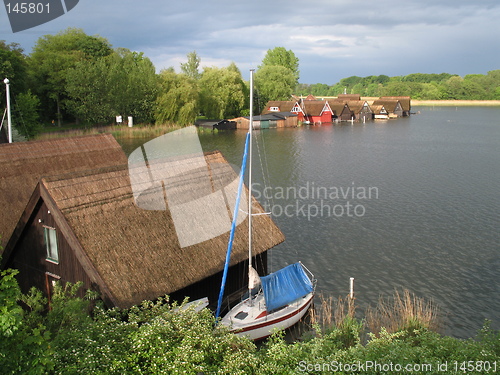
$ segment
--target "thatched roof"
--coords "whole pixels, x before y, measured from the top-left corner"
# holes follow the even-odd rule
[[[76,236],[83,250],[111,294],[109,298],[119,307],[124,308],[174,292],[217,273],[223,269],[229,233],[225,233],[214,238],[188,246],[181,247],[170,208],[171,198],[165,197],[167,204],[166,210],[148,210],[138,207],[134,198],[127,165],[97,171],[42,179],[41,183],[48,192]],[[254,216],[253,229],[253,254],[260,254],[285,240],[283,234],[267,215]],[[219,152],[204,154],[211,177],[211,190],[219,191],[237,176]],[[247,220],[245,219],[237,228],[231,260],[231,266],[247,259]],[[199,229],[195,224],[183,223],[191,226],[192,234],[196,236]],[[262,208],[254,201],[254,212],[263,212]],[[190,185],[198,185],[196,178],[191,175]],[[199,206],[200,213],[208,208]],[[171,183],[175,188],[178,180]]]
[[[325,106],[327,102],[322,100],[304,100],[302,104],[302,108],[306,115],[315,116],[320,116],[322,113]]]
[[[125,163],[127,159],[120,146],[110,134],[67,138],[50,140],[13,143],[0,145],[0,208],[0,244],[4,247],[12,233],[40,178],[44,176],[91,169]]]
[[[382,113],[382,111],[385,111],[385,113],[388,112],[384,109],[386,108],[382,105],[378,105],[372,104],[370,107],[372,111],[375,115],[378,115]]]
[[[383,105],[386,110],[391,113],[393,113],[397,110],[398,104],[401,105],[399,100],[397,99],[391,99],[383,98],[385,99],[381,99],[375,100],[373,104],[374,106]]]
[[[355,113],[360,113],[365,107],[365,102],[367,105],[367,102],[363,100],[351,100],[347,101],[349,108],[349,109]],[[371,110],[368,104],[368,108],[371,112]]]
[[[411,97],[409,96],[384,96],[379,99],[386,100],[384,99],[394,100],[398,100],[401,104],[403,110],[406,111],[410,111],[411,109]]]
[[[339,116],[346,110],[350,112],[350,108],[348,104],[343,101],[337,100],[338,99],[334,99],[332,100],[328,100],[328,103],[331,109],[336,116]]]
[[[262,113],[263,114],[273,113],[273,111],[270,111],[269,108],[274,107],[278,107],[280,112],[291,112],[292,109],[296,103],[296,101],[269,101],[266,105]]]

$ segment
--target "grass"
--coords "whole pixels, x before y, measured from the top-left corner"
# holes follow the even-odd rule
[[[385,298],[381,297],[375,307],[370,306],[366,309],[364,318],[356,319],[356,310],[355,299],[348,296],[344,298],[340,297],[336,300],[332,297],[319,296],[320,304],[311,310],[311,322],[317,334],[322,335],[334,333],[338,341],[346,348],[351,347],[360,342],[366,333],[370,333],[373,337],[380,337],[381,332],[390,333],[400,333],[404,336],[410,337],[421,331],[428,331],[439,332],[441,327],[440,312],[439,308],[432,300],[428,301],[416,296],[405,288],[401,293],[397,289],[392,296]]]
[[[500,106],[500,100],[421,100],[411,98],[411,106]],[[361,100],[371,101],[378,100],[380,97],[361,97]],[[318,96],[318,98],[329,99],[334,99],[338,97],[334,96]]]
[[[182,126],[171,124],[167,124],[163,125],[141,125],[132,127],[122,126],[110,126],[86,128],[79,126],[73,126],[69,125],[58,128],[54,131],[54,128],[39,134],[36,139],[41,140],[61,138],[71,136],[89,135],[106,133],[110,133],[116,138],[120,139],[143,138],[159,136],[172,131],[180,129]]]
[[[392,333],[403,331],[411,335],[415,330],[424,329],[432,331],[437,331],[441,328],[440,319],[440,311],[438,306],[431,300],[427,301],[404,289],[402,294],[396,289],[392,298],[385,298],[381,297],[376,307],[369,307],[366,312],[366,323],[369,330],[378,337],[383,326],[387,332]]]
[[[414,106],[500,106],[500,100],[414,100],[412,99],[411,103],[413,107]]]

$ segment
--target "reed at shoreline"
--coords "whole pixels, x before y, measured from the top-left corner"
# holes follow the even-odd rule
[[[415,100],[411,100],[412,107],[415,106],[500,106],[500,100]]]
[[[106,133],[112,134],[116,138],[124,139],[139,138],[145,138],[163,135],[164,134],[181,128],[181,126],[172,124],[168,124],[166,125],[141,125],[132,127],[122,126],[93,127],[86,129],[74,129],[58,131],[53,131],[39,134],[36,138],[38,140],[43,140],[61,138],[71,136],[90,135]]]

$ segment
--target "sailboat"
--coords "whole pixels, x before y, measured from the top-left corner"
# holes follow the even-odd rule
[[[243,296],[241,301],[228,312],[219,322],[227,327],[237,335],[244,335],[254,340],[262,339],[270,335],[276,330],[283,330],[296,324],[306,313],[308,309],[313,303],[316,281],[313,274],[300,262],[294,263],[266,276],[260,277],[257,272],[252,266],[252,206],[251,189],[249,189],[248,210],[248,249],[249,253],[248,292]],[[238,193],[228,245],[224,270],[216,313],[216,319],[219,319],[230,258],[242,190],[245,171],[248,158],[248,186],[252,187],[252,142],[253,120],[253,76],[254,70],[250,70],[250,124],[246,139],[242,165],[239,178]]]

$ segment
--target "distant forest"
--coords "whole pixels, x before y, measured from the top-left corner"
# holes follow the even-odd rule
[[[449,73],[433,74],[416,73],[403,76],[390,77],[385,75],[361,77],[353,76],[342,79],[337,83],[331,86],[319,83],[315,84],[299,84],[296,91],[298,95],[333,96],[344,93],[372,97],[387,96],[410,96],[414,99],[427,100],[500,100],[500,70],[489,71],[486,75],[478,74],[471,74],[463,77]]]

